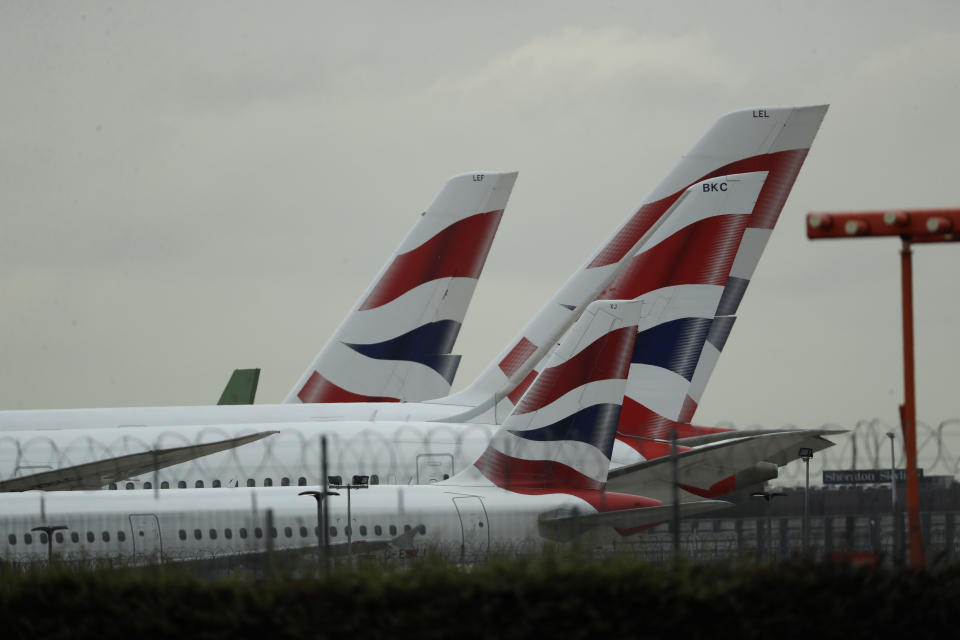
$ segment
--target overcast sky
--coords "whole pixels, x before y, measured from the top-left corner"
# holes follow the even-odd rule
[[[259,402],[281,400],[448,177],[472,170],[519,170],[519,177],[457,346],[464,357],[455,387],[464,387],[625,217],[721,113],[754,105],[832,104],[740,310],[740,317],[695,419],[703,424],[815,426],[878,417],[893,424],[902,393],[898,240],[807,241],[803,218],[809,210],[960,206],[957,109],[960,99],[960,5],[954,2],[621,2],[515,2],[56,3],[7,1],[0,7],[0,297],[0,408],[33,408],[214,403],[234,367],[262,367]],[[915,251],[918,419],[932,423],[959,416],[957,385],[960,245],[921,246]]]

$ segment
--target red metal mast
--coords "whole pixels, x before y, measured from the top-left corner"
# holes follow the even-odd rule
[[[960,230],[960,209],[929,209],[923,210],[868,211],[839,213],[811,212],[807,217],[807,234],[810,239],[857,237],[898,236],[902,239],[901,258],[901,274],[904,376],[904,404],[900,405],[900,412],[906,461],[906,503],[908,518],[910,567],[920,569],[926,566],[919,506],[919,486],[916,443],[916,410],[914,364],[912,267],[912,243],[960,241],[960,237],[953,234],[954,229]]]

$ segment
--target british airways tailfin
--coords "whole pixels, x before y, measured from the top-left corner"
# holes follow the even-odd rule
[[[450,480],[450,484],[490,484],[521,493],[580,490],[602,490],[605,484],[640,313],[640,304],[620,301],[594,302],[561,340],[544,371],[534,382],[474,465]]]
[[[449,180],[331,338],[285,398],[286,403],[420,401],[448,394],[461,357],[451,352],[518,173],[514,172],[480,172],[457,175]]]
[[[633,213],[534,317],[468,388],[458,393],[432,402],[476,407],[454,419],[466,421],[502,422],[513,406],[524,385],[530,385],[534,368],[590,301],[602,296],[633,255],[651,239],[691,185],[738,173],[766,174],[767,178],[757,198],[733,264],[734,273],[742,265],[752,270],[789,193],[827,109],[826,105],[802,107],[779,107],[746,109],[723,115]],[[723,301],[709,317],[724,316],[724,320],[716,324],[717,342],[731,324],[728,311],[735,308],[744,285],[731,277],[724,285]],[[695,380],[705,379],[713,366],[706,360]],[[690,390],[695,395],[703,390],[701,385]]]

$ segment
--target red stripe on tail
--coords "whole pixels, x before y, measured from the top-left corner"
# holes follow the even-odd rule
[[[345,403],[368,402],[400,402],[399,398],[368,396],[351,392],[331,382],[315,370],[299,393],[298,398],[304,403]]]
[[[499,210],[470,216],[450,225],[415,249],[397,256],[384,273],[382,277],[360,308],[364,310],[379,307],[399,297],[408,291],[422,284],[438,279],[448,277],[478,278],[481,272],[499,224],[503,211]]]

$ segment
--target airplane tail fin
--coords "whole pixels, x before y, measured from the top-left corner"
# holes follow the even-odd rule
[[[484,172],[458,175],[449,180],[331,338],[285,398],[286,403],[420,401],[448,394],[461,357],[451,353],[518,173],[514,172]]]
[[[470,386],[458,393],[432,402],[473,407],[457,419],[502,422],[523,392],[517,389],[530,384],[534,376],[533,369],[587,305],[609,287],[632,255],[654,236],[666,217],[692,185],[723,176],[747,173],[767,173],[767,178],[754,206],[743,243],[733,263],[733,276],[752,262],[751,272],[789,192],[827,109],[826,105],[815,106],[758,108],[735,111],[721,117],[666,176],[633,214],[629,216],[490,364]],[[722,310],[735,309],[739,283],[732,281],[725,284],[727,304]]]
[[[470,477],[514,491],[601,490],[605,484],[641,305],[622,301],[603,301],[591,304],[578,321],[565,335],[552,355],[548,366],[532,385],[492,439],[488,447],[472,467],[449,482],[460,483]]]

